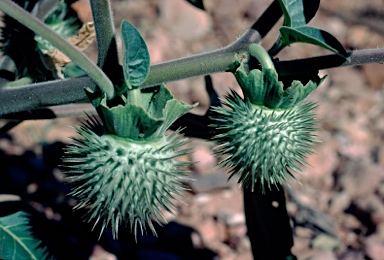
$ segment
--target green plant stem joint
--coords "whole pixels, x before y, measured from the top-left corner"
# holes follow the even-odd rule
[[[191,151],[188,149],[180,149],[188,141],[175,133],[168,135],[164,133],[177,118],[186,113],[193,107],[175,99],[165,87],[161,85],[157,92],[149,91],[140,93],[140,103],[132,104],[123,102],[126,98],[122,95],[120,105],[109,106],[105,93],[101,97],[97,93],[87,92],[91,101],[97,110],[102,121],[103,126],[95,119],[91,117],[79,127],[75,128],[83,138],[74,137],[75,143],[67,149],[64,160],[70,169],[68,173],[70,181],[74,182],[76,186],[73,190],[72,195],[77,196],[81,202],[75,208],[90,208],[87,217],[89,221],[94,220],[96,225],[102,219],[102,230],[111,223],[113,235],[117,238],[119,225],[128,225],[136,233],[140,226],[141,232],[148,227],[156,234],[151,219],[160,223],[164,221],[160,208],[174,213],[174,206],[173,202],[185,189],[181,182],[187,180],[185,168],[192,163],[175,160]]]
[[[219,163],[222,167],[228,167],[231,173],[230,178],[235,174],[239,176],[239,182],[244,187],[249,187],[253,190],[256,182],[260,182],[263,190],[267,187],[285,182],[289,176],[293,176],[294,172],[300,171],[301,167],[306,164],[306,156],[313,152],[313,145],[317,143],[314,132],[316,128],[316,121],[312,110],[317,106],[313,103],[303,102],[301,101],[325,79],[317,77],[311,80],[305,85],[295,79],[289,87],[284,88],[283,83],[278,80],[278,76],[266,52],[257,47],[253,46],[255,50],[250,50],[250,54],[259,60],[263,70],[253,69],[249,71],[246,63],[235,64],[233,72],[244,94],[244,100],[233,90],[222,103],[227,107],[216,107],[212,109],[216,112],[214,119],[218,123],[213,126],[216,133],[214,140],[218,145],[215,149],[216,156],[225,158]]]

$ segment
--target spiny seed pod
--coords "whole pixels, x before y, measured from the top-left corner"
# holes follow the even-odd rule
[[[68,156],[65,160],[72,169],[68,172],[70,180],[76,182],[77,186],[73,190],[72,195],[77,196],[81,202],[75,208],[82,208],[89,207],[88,219],[96,221],[95,226],[100,219],[104,219],[103,230],[110,222],[116,237],[119,225],[128,223],[135,234],[139,225],[142,230],[144,225],[148,225],[152,231],[156,233],[150,218],[158,222],[164,222],[160,207],[172,212],[174,208],[172,200],[176,199],[174,195],[181,195],[185,189],[181,182],[187,180],[186,176],[187,172],[183,169],[191,163],[178,161],[176,158],[189,153],[188,149],[178,150],[178,148],[186,144],[186,139],[181,139],[176,132],[168,136],[142,143],[108,134],[104,135],[97,133],[101,126],[95,119],[91,119],[76,130],[85,139],[73,138],[77,143],[67,149]]]
[[[287,180],[288,176],[293,176],[294,172],[300,171],[301,167],[306,164],[306,156],[313,152],[313,145],[317,143],[315,138],[316,122],[313,111],[316,105],[312,103],[305,103],[301,102],[307,95],[321,83],[323,79],[317,78],[305,85],[298,81],[294,81],[291,86],[284,90],[282,82],[278,81],[277,73],[274,69],[252,70],[248,73],[242,63],[237,69],[234,74],[244,93],[244,100],[233,90],[222,103],[227,107],[216,107],[212,108],[215,114],[213,118],[216,122],[213,126],[215,133],[214,141],[219,145],[214,149],[217,157],[226,156],[219,164],[224,167],[228,167],[231,173],[230,178],[234,175],[239,175],[239,180],[243,187],[250,187],[253,191],[255,182],[259,182],[264,191],[266,185],[269,189],[273,185],[280,184]]]
[[[259,181],[264,191],[265,182],[269,186],[284,183],[289,175],[293,176],[291,171],[299,171],[301,166],[305,164],[306,155],[311,154],[313,144],[316,143],[313,132],[316,124],[312,111],[315,106],[313,103],[301,103],[291,109],[283,110],[275,110],[259,106],[253,104],[247,99],[243,100],[236,92],[232,92],[223,102],[229,109],[221,107],[212,108],[217,114],[214,119],[219,123],[214,125],[216,134],[214,140],[218,145],[215,149],[216,156],[228,155],[220,164],[224,167],[229,167],[232,173],[230,177],[236,174],[240,176],[239,182],[241,182],[243,187],[249,187],[250,184],[253,191],[254,184]]]
[[[138,227],[142,232],[148,227],[156,234],[151,219],[161,224],[165,221],[162,214],[161,208],[174,213],[174,203],[185,189],[182,182],[187,180],[187,174],[186,167],[192,163],[177,161],[178,157],[190,153],[190,149],[181,149],[188,141],[182,138],[177,131],[167,136],[165,132],[174,121],[194,107],[174,99],[166,87],[162,86],[157,89],[156,95],[150,92],[141,92],[142,102],[141,106],[126,104],[109,107],[105,97],[92,99],[92,93],[88,93],[92,102],[98,110],[103,126],[95,119],[90,117],[80,127],[75,128],[82,138],[73,138],[76,143],[67,148],[64,161],[70,170],[66,173],[75,186],[71,195],[78,197],[80,202],[75,208],[85,208],[89,210],[86,217],[89,221],[102,222],[102,231],[111,223],[114,238],[118,236],[119,225],[129,226],[136,236]],[[157,108],[151,106],[156,103]]]

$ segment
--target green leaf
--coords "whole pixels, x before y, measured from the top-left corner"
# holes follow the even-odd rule
[[[106,104],[106,98],[101,103],[100,107],[102,112],[103,118],[103,123],[108,133],[116,135],[120,137],[127,138],[137,141],[143,141],[151,139],[158,128],[162,125],[163,121],[162,119],[157,119],[152,117],[141,107],[134,106],[129,104],[123,105],[125,106],[120,105],[110,108]]]
[[[22,212],[18,212],[11,215],[0,218],[0,259],[34,259],[39,260],[48,258],[48,255],[40,245],[42,243],[38,240],[33,238],[30,230],[29,221],[26,213]]]
[[[157,119],[163,118],[163,109],[166,105],[168,101],[173,99],[173,97],[170,91],[166,88],[164,84],[160,85],[162,86],[157,86],[156,88],[152,88],[142,89],[141,92],[141,107],[143,107],[149,115]]]
[[[168,101],[163,111],[164,118],[164,122],[163,123],[156,133],[158,135],[162,136],[176,120],[182,116],[198,105],[197,103],[193,105],[190,105],[176,99],[171,99],[173,100]]]
[[[348,58],[348,54],[342,45],[334,36],[327,32],[320,29],[307,26],[303,26],[294,28],[292,28],[285,26],[280,27],[280,32],[282,36],[282,43],[285,45],[289,45],[293,43],[298,42],[307,43],[319,46],[327,49],[345,58]]]
[[[262,71],[255,69],[249,72],[244,68],[243,63],[234,74],[245,96],[250,99],[253,104],[260,105],[264,105],[264,99],[266,90],[264,87],[264,74]]]
[[[203,2],[203,0],[185,0],[188,2],[198,8],[202,10],[205,10]]]
[[[253,104],[275,109],[285,109],[293,107],[308,96],[311,92],[319,86],[325,78],[320,78],[316,75],[310,78],[307,84],[304,86],[301,81],[295,80],[288,86],[284,86],[283,82],[279,81],[277,72],[273,69],[265,69],[261,71],[257,69],[253,69],[247,74],[241,65],[238,70],[234,74],[237,81],[242,89],[245,97]]]
[[[320,4],[320,0],[279,0],[284,16],[284,21],[283,25],[290,27],[296,27],[306,25],[315,15],[318,9]]]
[[[308,82],[305,86],[298,80],[294,80],[291,85],[285,92],[284,90],[284,96],[282,99],[283,101],[280,106],[283,107],[290,107],[296,104],[300,101],[304,99],[314,90],[325,80],[327,76],[325,76],[322,78],[316,76]]]
[[[123,60],[122,58],[124,76],[126,84],[129,88],[136,87],[142,84],[145,80],[147,76],[149,71],[150,59],[147,47],[145,42],[139,32],[135,27],[125,20],[124,19],[121,25],[122,48],[122,52]]]
[[[262,86],[265,90],[264,102],[264,106],[271,108],[282,108],[281,105],[283,103],[284,89],[283,83],[280,81],[278,81],[278,76],[275,70],[271,69],[266,69],[268,70],[263,70],[263,86]],[[293,103],[292,106],[294,105]]]

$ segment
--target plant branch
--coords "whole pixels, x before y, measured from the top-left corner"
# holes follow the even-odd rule
[[[336,54],[333,54],[321,56],[302,59],[293,60],[285,61],[275,61],[275,67],[279,76],[292,76],[300,74],[305,74],[324,69],[340,67],[351,66],[356,66],[365,64],[376,63],[384,63],[384,47],[379,49],[371,49],[359,50],[348,52],[351,61],[348,61]]]
[[[281,16],[282,12],[278,0],[275,0],[267,9],[259,19],[238,39],[233,43],[226,47],[213,51],[182,58],[158,64],[152,65],[147,80],[139,87],[143,88],[161,84],[162,83],[184,79],[190,77],[200,76],[214,73],[227,71],[234,61],[242,58],[241,55],[247,52],[250,44],[256,43],[260,43],[266,33],[271,29]],[[14,88],[5,88],[0,89],[0,116],[12,113],[44,107],[56,105],[61,105],[81,101],[86,101],[87,99],[83,89],[87,87],[95,90],[95,84],[91,81],[89,77],[80,77],[80,78],[46,82]],[[375,49],[373,50],[358,50],[349,53],[351,58],[349,62],[337,55],[331,55],[286,61],[275,61],[274,64],[280,76],[294,76],[299,74],[312,73],[322,69],[344,66],[350,66],[371,63],[384,63],[384,49]],[[101,65],[110,64],[103,58],[115,47],[113,35],[108,31],[111,25],[111,20],[97,30],[108,35],[105,37],[100,37],[99,44],[108,39],[111,41],[109,49],[102,47],[99,62]],[[104,2],[94,1],[93,8],[98,9],[109,5]],[[0,2],[2,4],[10,0]],[[102,18],[98,15],[94,16],[97,17]],[[111,19],[110,15],[107,20]]]
[[[97,42],[98,50],[98,64],[106,74],[106,75],[114,81],[122,75],[118,73],[115,73],[122,69],[120,69],[115,34],[115,30],[111,8],[110,4],[108,0],[91,0],[91,5],[92,11],[95,27]]]
[[[42,22],[36,18],[16,4],[9,0],[2,0],[0,3],[0,10],[4,11],[5,13],[48,41],[65,54],[88,74],[107,95],[111,99],[114,95],[114,90],[112,82],[109,79],[89,58],[74,46],[72,45],[51,29]]]
[[[86,76],[72,79],[53,81],[13,88],[4,88],[0,89],[0,116],[16,112],[54,105],[61,105],[81,101],[86,101],[87,98],[83,89],[88,87],[94,90],[95,85],[90,78]],[[376,49],[358,50],[349,52],[350,58],[349,62],[335,54],[287,61],[278,61],[274,62],[277,71],[280,76],[292,76],[300,74],[310,73],[318,70],[346,66],[353,66],[374,63],[384,63],[384,48],[380,49]],[[178,64],[187,68],[189,63],[193,63],[196,56],[191,56],[186,58],[153,65],[151,67],[149,76],[146,82],[141,86],[142,88],[154,85],[158,85],[166,81],[179,80],[176,74],[174,79],[171,71],[167,78],[162,75],[165,71],[176,69]],[[202,54],[197,59],[207,65],[196,70],[199,74],[190,76],[196,76],[203,75],[215,72],[224,72],[228,67],[223,65],[219,71],[214,69],[220,62],[215,59],[229,59],[230,54],[233,58],[235,53],[229,54],[223,54],[230,48],[229,47],[211,53]],[[196,67],[200,66],[197,61]]]
[[[67,104],[87,100],[85,93],[84,88],[96,89],[95,83],[87,76],[63,80],[43,82],[20,87],[6,87],[0,88],[0,116],[4,115],[24,111],[55,105]]]
[[[252,26],[239,38],[236,41],[224,48],[210,52],[199,54],[154,65],[150,69],[150,73],[145,81],[140,87],[144,88],[162,83],[198,76],[227,71],[234,61],[240,58],[238,53],[247,52],[248,46],[253,43],[257,44],[261,42],[264,37],[273,27],[282,15],[282,11],[278,0],[275,0]]]
[[[246,49],[239,46],[235,46],[239,49],[231,49],[228,47],[213,51],[195,55],[157,64],[151,66],[149,74],[147,78],[140,88],[144,88],[172,81],[175,81],[188,78],[227,71],[232,63],[238,58],[238,54],[242,49],[245,53]]]

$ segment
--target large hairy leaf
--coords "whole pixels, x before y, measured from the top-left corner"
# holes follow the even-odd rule
[[[29,224],[29,220],[26,213],[22,212],[18,212],[11,215],[0,218],[0,259],[29,259],[40,260],[47,259],[48,255],[44,252],[45,250],[40,246],[41,242],[33,238],[31,233]]]
[[[319,46],[327,49],[347,59],[348,54],[342,45],[334,36],[327,32],[320,29],[307,26],[303,26],[294,28],[283,26],[280,29],[282,37],[282,41],[284,45],[289,45],[293,43],[298,42],[307,43]]]
[[[122,52],[123,58],[122,62],[125,81],[129,88],[135,87],[141,85],[145,80],[147,76],[149,71],[150,59],[148,50],[145,42],[138,30],[135,27],[125,20],[124,19],[121,25],[122,48]]]
[[[283,25],[280,29],[281,36],[275,44],[273,48],[269,51],[270,55],[275,55],[284,47],[296,42],[308,43],[325,48],[345,58],[348,58],[348,54],[340,42],[333,36],[331,34],[320,29],[311,27],[306,25],[314,16],[319,8],[320,0],[279,0],[280,5],[284,15],[284,20]]]

